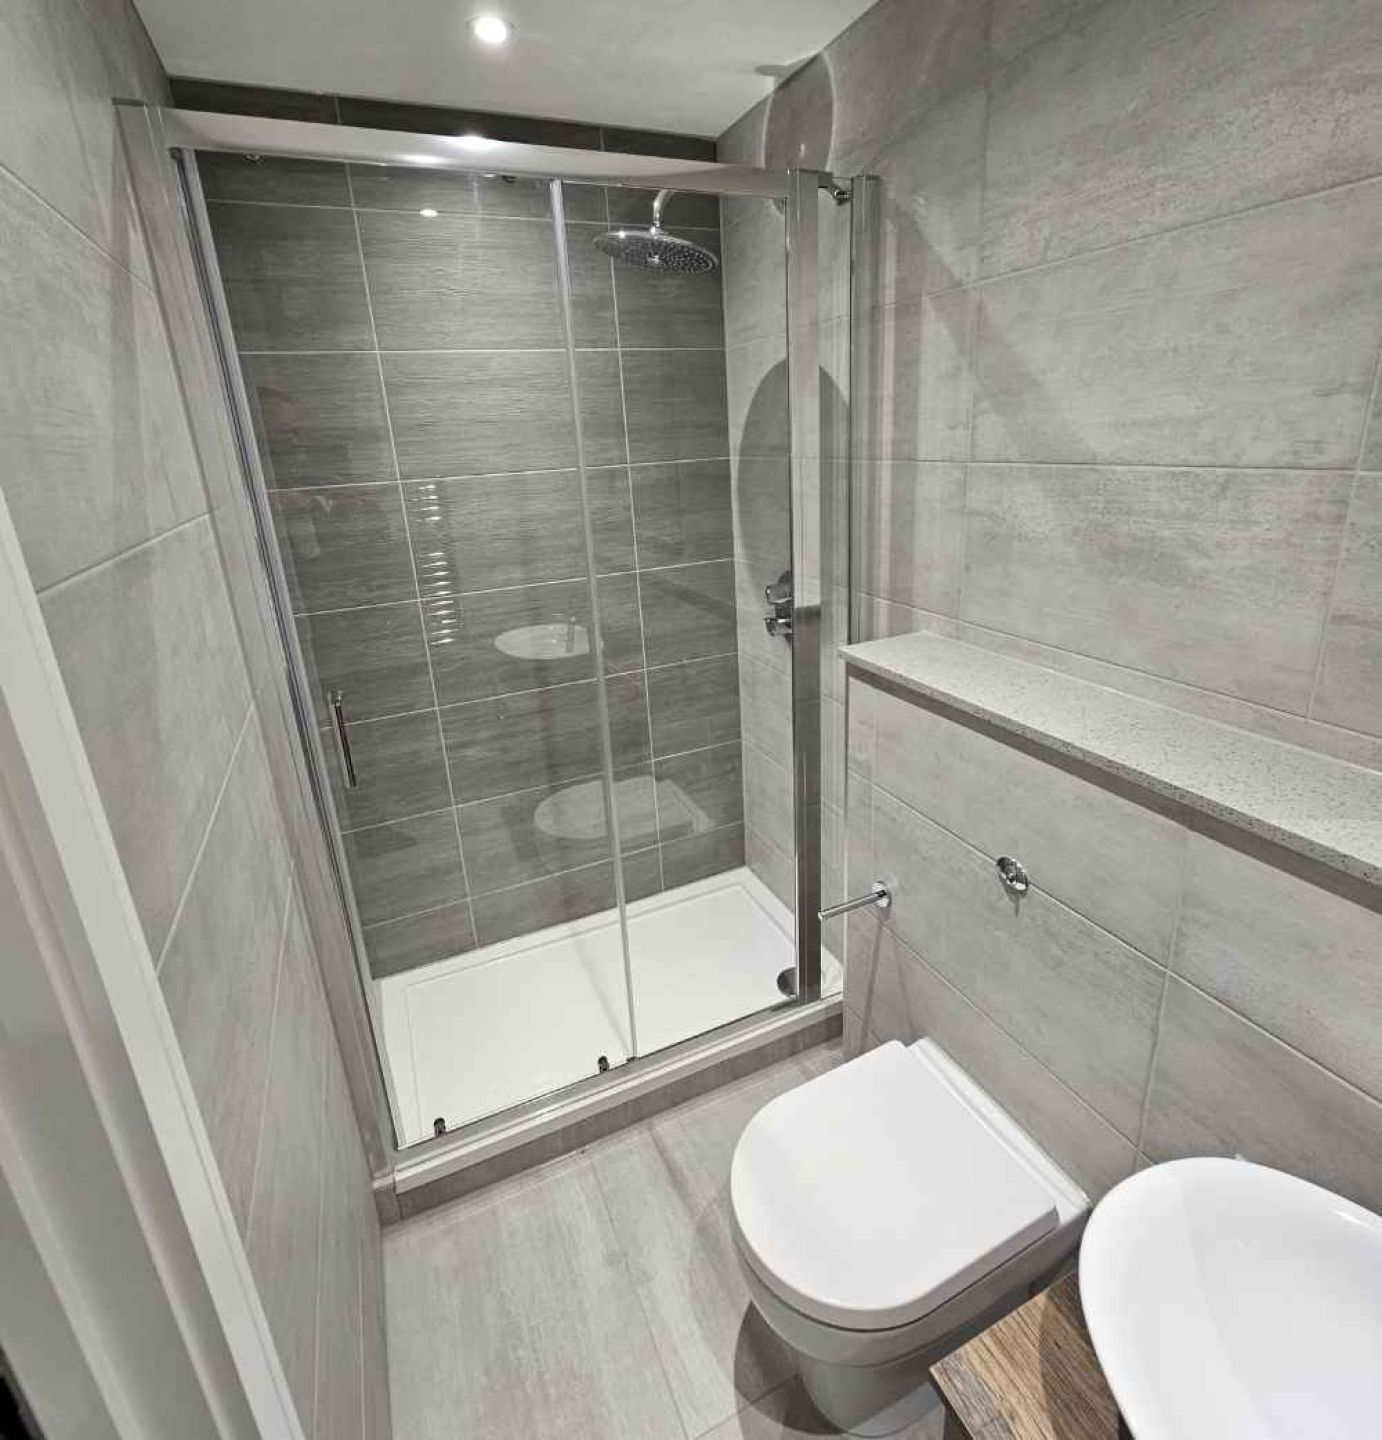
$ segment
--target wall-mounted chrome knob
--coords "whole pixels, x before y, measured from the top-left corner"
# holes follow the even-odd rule
[[[1012,892],[1019,895],[1024,894],[1028,891],[1030,884],[1029,878],[1024,866],[1017,860],[1008,856],[999,856],[995,864],[1003,884]]]
[[[765,587],[765,599],[773,611],[765,619],[765,626],[768,634],[778,638],[790,639],[793,633],[793,584],[791,571],[783,571],[778,580]]]

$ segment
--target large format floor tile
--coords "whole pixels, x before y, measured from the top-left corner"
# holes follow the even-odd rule
[[[492,1440],[560,1440],[599,1436],[604,1440],[682,1440],[683,1433],[661,1364],[589,1160],[581,1156],[395,1230],[385,1241],[394,1427],[399,1440],[451,1440],[460,1434]]]
[[[800,1389],[791,1356],[750,1307],[729,1232],[728,1181],[732,1151],[745,1124],[767,1100],[839,1063],[839,1047],[831,1044],[775,1065],[615,1136],[580,1153],[389,1231],[385,1245],[394,1430],[398,1440],[440,1440],[462,1435],[529,1440],[696,1440],[701,1437],[833,1436]],[[924,1426],[905,1433],[909,1440],[940,1433]]]

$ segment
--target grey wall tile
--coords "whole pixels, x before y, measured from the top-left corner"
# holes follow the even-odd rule
[[[276,350],[369,350],[373,344],[368,303],[353,216],[346,210],[216,203],[209,205],[213,235],[237,348],[243,351]]]
[[[755,456],[785,458],[789,452],[790,438],[787,370],[784,335],[780,332],[730,347],[725,356],[729,450],[731,456]]]
[[[1375,1141],[1382,1123],[1382,1107],[1237,1015],[1173,977],[1169,984],[1141,1149],[1154,1161],[1201,1154],[1235,1155],[1280,1168],[1332,1189],[1372,1209],[1382,1209],[1382,1160]]]
[[[1019,748],[945,714],[876,689],[872,693],[875,775],[880,786],[989,856],[1014,855],[1026,862],[1036,886],[1160,962],[1168,961],[1179,907],[1185,833],[1173,818],[1055,765],[1050,757]]]
[[[630,458],[634,463],[716,457],[729,454],[726,406],[725,354],[712,350],[644,351],[625,359],[624,388]]]
[[[856,478],[858,511],[857,539],[859,566],[856,583],[872,594],[943,614],[954,614],[958,608],[964,552],[966,474],[964,465],[910,461],[864,462]]]
[[[476,896],[473,902],[476,924],[481,943],[486,945],[612,908],[615,900],[612,863],[605,861],[588,865],[584,868],[550,876],[502,890]]]
[[[859,393],[873,398],[871,409],[857,416],[859,453],[873,460],[963,460],[970,455],[971,412],[975,382],[973,354],[979,291],[955,290],[900,303],[869,315],[860,352]]]
[[[491,476],[405,485],[404,494],[423,596],[501,589],[543,581],[586,578],[587,564],[583,533],[579,474],[573,470],[554,470],[538,474]],[[629,571],[635,568],[627,470],[618,468],[588,473],[597,572]]]
[[[200,150],[196,156],[196,164],[205,197],[210,200],[344,207],[350,206],[350,189],[345,164],[278,156],[257,156]]]
[[[383,358],[386,387],[401,470],[405,479],[433,479],[453,476],[517,472],[568,467],[576,461],[565,355],[553,351],[525,353],[386,354]],[[578,376],[588,465],[614,465],[626,462],[617,357],[607,351],[579,355]]]
[[[594,680],[444,707],[441,716],[455,797],[458,804],[599,773],[602,762],[599,714]],[[612,675],[607,682],[614,763],[620,768],[647,761],[650,751],[642,674]]]
[[[349,720],[362,720],[424,709],[434,704],[425,640],[417,602],[409,601],[391,605],[348,609],[301,616],[296,621],[319,723],[330,720],[327,699],[329,692],[341,691],[343,708]]]
[[[738,658],[734,654],[655,668],[647,673],[653,751],[660,756],[739,739],[740,729]]]
[[[863,1027],[879,1040],[896,1039],[907,1045],[924,1036],[934,1040],[982,1086],[1095,1199],[1132,1171],[1134,1146],[899,939],[891,927],[856,913],[850,924],[846,1003],[859,1017]]]
[[[151,951],[160,954],[250,703],[250,694],[209,521],[198,520],[45,593],[42,610]]]
[[[456,1432],[513,1440],[562,1431],[621,1440],[677,1440],[682,1431],[623,1256],[588,1162],[578,1157],[509,1186],[433,1213],[390,1232],[386,1240],[386,1270],[390,1333],[390,1364],[396,1432],[419,1440],[437,1440]],[[520,1357],[534,1326],[551,1342],[542,1368],[525,1363]],[[570,1375],[572,1383],[552,1388],[552,1374]]]
[[[640,568],[646,568],[733,557],[733,533],[729,460],[725,459],[632,467],[632,482],[635,528]]]
[[[269,486],[320,486],[359,482],[377,482],[396,478],[377,357],[371,354],[344,353],[313,355],[246,355],[240,363],[252,410],[266,482]]]
[[[765,337],[781,340],[786,331],[786,247],[784,214],[769,200],[747,197],[727,199],[723,207],[722,248],[724,331],[726,343],[732,347]]]
[[[565,343],[558,289],[555,240],[551,220],[365,211],[359,215],[361,242],[379,346],[385,350],[480,350],[561,348]],[[609,262],[589,244],[596,227],[576,227],[569,229],[573,317],[576,345],[588,347],[614,345],[614,305]]]
[[[725,560],[644,572],[640,576],[645,642],[649,665],[658,665],[726,653],[735,650],[736,618],[733,563]]]
[[[745,846],[745,864],[790,911],[795,903],[794,873],[791,858],[774,843],[758,833],[746,819],[744,834]]]
[[[250,1265],[304,1429],[314,1433],[323,1149],[323,1073],[329,1034],[325,1006],[303,918],[295,902],[290,907],[273,1029],[273,1042],[247,1240]]]
[[[1272,864],[1272,855],[1244,853],[1198,835],[1189,844],[1184,910],[1178,932],[1174,968],[1193,984],[1361,1089],[1382,1101],[1382,1038],[1377,1021],[1379,977],[1382,972],[1382,913],[1352,898],[1320,887]]]
[[[654,766],[657,779],[660,834],[665,841],[741,823],[743,818],[743,784],[740,743],[736,740],[730,743],[659,759]]]
[[[976,370],[975,456],[982,459],[1345,468],[1353,463],[1370,389],[1382,308],[1382,279],[1373,263],[1373,238],[1382,219],[1382,183],[1374,182],[1180,231],[987,284],[983,288]]]
[[[594,664],[588,582],[582,579],[429,599],[424,606],[438,697],[443,705],[519,691],[546,688],[592,677]],[[603,650],[607,675],[642,668],[642,641],[634,574],[601,576],[598,584]],[[502,646],[517,647],[522,638],[519,632],[533,626],[556,626],[549,652],[536,659],[510,653]]]
[[[349,126],[451,136],[474,134],[514,143],[582,149],[600,149],[599,127],[562,120],[340,95],[336,99],[338,123]]]
[[[682,192],[664,206],[663,219],[665,225],[679,232],[688,228],[719,230],[721,202],[716,195]],[[649,224],[657,188],[645,189],[633,187],[608,187],[603,190],[609,221],[614,224]],[[582,192],[591,191],[593,187],[566,182],[563,188],[569,208],[577,202],[588,203]]]
[[[671,272],[664,274],[618,264],[613,270],[617,294],[619,344],[626,349],[663,348],[724,348],[725,337],[720,270],[692,274]],[[676,217],[676,200],[664,212],[664,223],[674,233],[720,256],[720,230],[688,228],[687,222]],[[637,363],[637,357],[627,356],[624,363]],[[581,236],[581,241],[589,245],[593,236]],[[638,223],[647,224],[647,211]]]
[[[744,814],[746,830],[773,844],[784,855],[789,857],[795,853],[792,778],[790,770],[753,745],[746,742],[743,747],[742,760],[744,779]]]
[[[331,124],[337,123],[337,97],[328,94],[282,88],[247,85],[174,75],[167,80],[173,103],[182,108]]]
[[[1187,0],[1113,0],[1012,66],[996,70],[988,149],[984,257],[988,273],[1024,266],[1374,175],[1382,154],[1382,107],[1369,80],[1382,38],[1382,18],[1345,0],[1281,0],[1208,10]]]
[[[354,1138],[355,1122],[339,1061],[328,1054],[323,1125],[325,1134],[320,1253],[320,1320],[317,1337],[316,1440],[364,1440],[363,1345],[363,1318],[361,1306],[361,1252],[352,1205],[352,1187],[369,1181],[360,1171],[358,1145],[346,1148]]]
[[[668,842],[661,847],[661,859],[665,885],[669,889],[743,866],[745,862],[744,830],[739,824]]]
[[[1319,641],[1345,522],[1351,476],[1319,473],[1108,470],[1079,467],[972,466],[969,475],[969,523],[961,614],[965,620],[1304,714],[1309,704]]]
[[[1103,4],[1105,0],[994,0],[991,25],[991,45],[995,62],[1004,62],[1076,24],[1086,15]]]
[[[975,82],[986,57],[989,5],[950,0],[920,8],[908,0],[887,0],[872,7],[830,45],[828,60],[833,121],[825,130],[832,135],[830,165],[847,172],[860,168],[860,157],[908,123],[917,113]]]
[[[395,484],[276,491],[272,497],[272,508],[294,608],[296,613],[416,600],[417,592],[399,489]]]
[[[427,208],[450,214],[543,218],[551,222],[550,186],[544,181],[510,177],[471,175],[402,167],[358,165],[351,167],[351,183],[356,206],[362,209],[416,211]],[[604,194],[599,187],[566,185],[564,195],[568,219],[598,221],[605,219]]]
[[[979,230],[982,201],[987,94],[978,88],[962,93],[925,114],[868,161],[867,169],[881,180],[883,193],[874,285],[865,282],[858,298],[867,307],[897,303],[970,282],[978,272]]]
[[[597,775],[574,783],[522,791],[461,806],[458,812],[468,880],[473,894],[503,889],[524,881],[592,865],[611,856],[612,847],[605,823],[602,783]],[[616,802],[619,806],[620,832],[625,854],[648,846],[657,839],[651,773],[644,767],[616,777]]]
[[[1325,636],[1320,673],[1311,713],[1320,720],[1373,734],[1382,734],[1382,475],[1360,475],[1349,511],[1346,550],[1333,594]]]
[[[108,259],[10,178],[0,174],[0,242],[12,282],[0,288],[0,318],[7,338],[0,350],[0,474],[35,587],[42,589],[207,508],[156,300],[120,265]],[[10,24],[43,24],[36,14],[10,14]]]
[[[445,809],[450,803],[444,756],[435,710],[346,725],[358,783],[356,788],[348,789],[342,783],[341,767],[333,746],[327,746],[328,764],[339,813],[346,828],[354,828]]]
[[[37,0],[11,0],[0,16],[0,84],[6,97],[6,133],[0,149],[0,163],[110,254],[125,256],[136,242],[128,204],[124,164],[115,140],[109,97],[119,93],[161,104],[163,97],[151,83],[142,85],[134,74],[118,74],[103,52],[106,44],[120,44],[116,31],[133,28],[130,16],[108,17],[74,7],[58,10]],[[131,256],[137,270],[145,271],[144,259]]]
[[[289,859],[258,724],[252,721],[240,744],[188,891],[159,967],[159,981],[238,1226],[246,1232],[267,1079],[289,880]]]
[[[898,883],[889,921],[902,939],[1129,1139],[1136,1137],[1155,1029],[1163,972],[1136,952],[1043,893],[1036,885],[1019,903],[1004,890],[990,861],[887,795],[877,791],[873,816],[875,869]]]
[[[787,457],[762,457],[743,454],[732,461],[732,492],[736,555],[742,558],[760,558],[780,569],[786,567],[791,555],[790,510],[792,476]]]
[[[454,813],[448,809],[431,814],[417,816],[349,832],[344,837],[352,887],[362,922],[367,926],[440,907],[466,898],[466,890]]]
[[[368,926],[363,934],[372,978],[380,979],[455,956],[476,947],[476,935],[470,902],[463,901],[404,918]]]

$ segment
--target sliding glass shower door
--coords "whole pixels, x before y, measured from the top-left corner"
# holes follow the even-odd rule
[[[802,808],[794,787],[792,573],[803,568],[792,541],[821,497],[794,481],[789,420],[784,213],[780,204],[431,168],[203,152],[189,171],[189,198],[211,238],[210,284],[236,397],[254,434],[249,460],[271,582],[278,590],[331,842],[336,849],[401,1145],[455,1130],[792,998],[799,972],[799,826],[819,822],[819,785]]]

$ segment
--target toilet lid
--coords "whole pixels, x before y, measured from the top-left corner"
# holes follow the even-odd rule
[[[736,1232],[746,1258],[767,1286],[794,1308],[832,1325],[865,1331],[903,1325],[926,1314],[1056,1227],[1055,1197],[923,1056],[892,1041],[771,1101],[749,1122],[738,1143],[731,1168],[731,1200]]]

